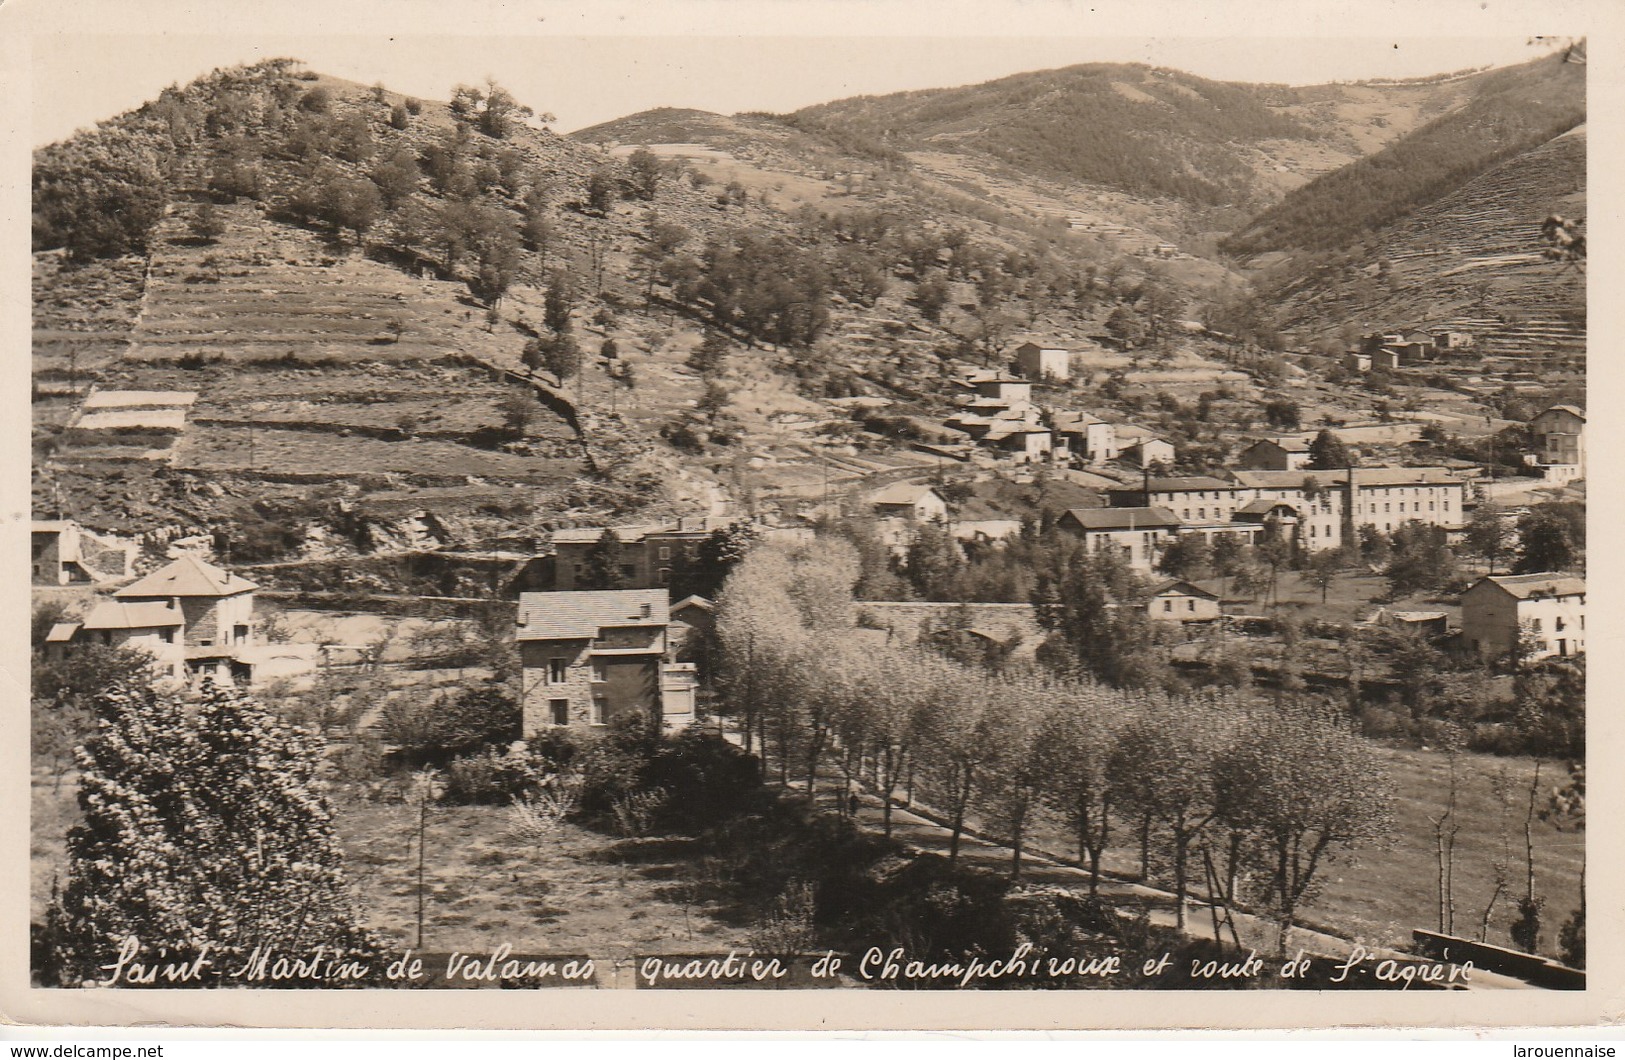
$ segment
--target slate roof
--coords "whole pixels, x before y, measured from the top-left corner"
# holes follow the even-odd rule
[[[1178,527],[1182,524],[1172,511],[1161,507],[1111,507],[1107,508],[1069,509],[1065,514],[1086,530],[1134,530]]]
[[[126,603],[115,600],[104,600],[95,605],[82,623],[86,630],[154,628],[177,627],[184,625],[184,619],[181,613],[160,602],[146,602]]]
[[[871,503],[877,505],[913,505],[928,493],[937,492],[929,484],[898,482],[890,485],[872,495]]]
[[[1218,595],[1194,583],[1183,580],[1172,580],[1158,586],[1151,591],[1151,597],[1159,597],[1171,593],[1182,595],[1193,596],[1213,600],[1219,600]]]
[[[1347,481],[1347,469],[1319,470],[1300,469],[1296,470],[1233,470],[1230,474],[1236,486],[1247,488],[1291,489],[1300,487],[1307,478],[1323,486],[1344,486]],[[1374,468],[1356,467],[1355,471],[1357,487],[1372,487],[1414,485],[1461,485],[1462,481],[1441,467],[1391,468]]]
[[[1153,477],[1146,483],[1129,486],[1113,492],[1158,492],[1206,491],[1214,490],[1223,491],[1233,489],[1233,484],[1213,477],[1205,476],[1184,476],[1182,477]]]
[[[113,593],[117,599],[134,599],[150,597],[218,597],[235,595],[254,590],[256,585],[238,576],[207,563],[191,555],[183,555],[164,567]]]
[[[646,627],[665,627],[669,621],[668,590],[659,589],[605,590],[522,593],[520,597],[516,638],[520,641],[596,638],[603,628]]]
[[[1492,583],[1518,599],[1528,599],[1535,596],[1564,596],[1585,594],[1585,579],[1578,577],[1549,573],[1535,573],[1523,575],[1487,576],[1479,584],[1486,582]]]

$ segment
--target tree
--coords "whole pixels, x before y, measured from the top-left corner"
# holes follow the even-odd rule
[[[605,170],[601,168],[595,170],[589,177],[586,188],[586,203],[589,210],[599,215],[607,213],[612,203],[616,180]]]
[[[729,347],[728,339],[719,331],[709,328],[705,330],[700,346],[691,352],[687,360],[687,366],[704,377],[708,378],[720,372],[725,363]]]
[[[539,410],[535,400],[530,392],[515,389],[511,391],[503,397],[500,405],[505,427],[515,435],[522,435],[534,421]]]
[[[1144,344],[1149,334],[1149,330],[1143,318],[1132,308],[1126,305],[1117,307],[1106,320],[1105,325],[1108,334],[1124,349],[1134,349]]]
[[[536,359],[540,366],[554,375],[559,386],[563,386],[567,380],[576,376],[582,368],[582,357],[579,346],[573,337],[565,334],[532,341],[527,346],[527,353],[533,343],[537,351]],[[525,363],[530,366],[532,362],[528,357]]]
[[[1276,399],[1264,403],[1263,410],[1265,420],[1270,426],[1286,430],[1299,430],[1301,413],[1297,403],[1288,399]]]
[[[1386,572],[1391,595],[1396,598],[1427,589],[1439,588],[1455,577],[1456,565],[1454,555],[1448,546],[1448,538],[1445,529],[1410,519],[1395,531],[1392,538],[1392,551]]]
[[[1257,866],[1268,882],[1268,902],[1278,922],[1278,952],[1283,953],[1296,911],[1316,894],[1323,881],[1322,867],[1355,845],[1382,839],[1393,831],[1394,819],[1388,781],[1369,742],[1349,732],[1328,709],[1295,705],[1275,710],[1230,743],[1214,760],[1216,814],[1228,827],[1255,838]]]
[[[1573,569],[1578,565],[1579,553],[1571,524],[1554,513],[1535,508],[1518,519],[1519,553],[1513,568],[1514,574],[1560,571]]]
[[[1216,813],[1214,764],[1230,744],[1230,719],[1219,711],[1218,705],[1162,703],[1129,720],[1122,730],[1108,765],[1108,777],[1123,806],[1149,823],[1165,827],[1172,848],[1177,927],[1182,931],[1186,928],[1190,848]]]
[[[556,334],[564,334],[572,329],[573,291],[567,275],[561,272],[555,272],[549,276],[547,287],[544,297],[544,324]]]
[[[1040,753],[1044,758],[1042,797],[1045,803],[1066,819],[1076,840],[1080,863],[1087,861],[1090,872],[1090,896],[1097,897],[1101,874],[1101,860],[1111,838],[1115,797],[1108,770],[1117,745],[1118,733],[1127,717],[1095,689],[1072,688],[1066,704],[1049,716]]]
[[[1323,429],[1315,436],[1310,445],[1310,458],[1307,466],[1312,469],[1321,470],[1343,469],[1352,466],[1354,462],[1354,456],[1344,442],[1329,430]]]
[[[612,528],[606,528],[595,543],[589,548],[584,557],[582,571],[577,581],[578,588],[600,590],[616,589],[622,587],[625,580],[622,570],[622,542],[618,533]]]
[[[82,749],[79,803],[84,818],[67,835],[67,883],[47,914],[48,960],[56,983],[66,987],[102,979],[132,939],[150,961],[163,946],[167,962],[207,961],[204,982],[153,985],[208,985],[213,973],[242,967],[256,946],[282,954],[310,954],[319,944],[340,960],[372,960],[381,946],[368,930],[348,884],[329,806],[318,789],[323,743],[315,733],[282,725],[247,695],[208,683],[195,709],[181,697],[115,685],[95,701],[103,725]]]
[[[386,206],[393,210],[406,200],[417,190],[420,173],[415,158],[409,149],[401,148],[375,164],[369,172],[368,176],[378,188]]]
[[[933,275],[917,283],[914,294],[914,300],[924,318],[934,323],[940,321],[942,312],[950,300],[951,291],[947,282],[939,275]]]
[[[1466,547],[1473,554],[1483,559],[1488,566],[1488,573],[1493,574],[1512,551],[1514,535],[1503,508],[1491,501],[1485,500],[1480,502],[1468,524],[1465,536]]]
[[[632,152],[627,161],[627,167],[632,190],[637,197],[647,201],[655,198],[659,183],[664,174],[664,168],[658,157],[646,148],[640,147]]]
[[[1315,553],[1308,563],[1304,573],[1307,580],[1321,592],[1322,604],[1326,603],[1330,587],[1334,584],[1342,566],[1341,558],[1335,550],[1326,549]]]
[[[1174,578],[1195,579],[1205,577],[1213,561],[1213,551],[1209,546],[1205,535],[1197,533],[1181,535],[1158,556],[1157,570]]]
[[[226,225],[217,208],[211,202],[203,202],[195,209],[189,221],[189,227],[194,237],[202,241],[212,244],[226,231]]]

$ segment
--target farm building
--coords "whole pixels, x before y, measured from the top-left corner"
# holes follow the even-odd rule
[[[948,512],[946,500],[929,484],[901,482],[888,486],[872,495],[870,502],[877,516],[883,518],[897,518],[922,522],[945,520]]]
[[[1281,437],[1260,439],[1241,451],[1237,458],[1237,467],[1252,470],[1298,470],[1307,466],[1311,458],[1309,441],[1300,437]]]

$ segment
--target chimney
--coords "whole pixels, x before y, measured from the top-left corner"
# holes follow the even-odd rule
[[[641,604],[641,617],[645,619],[652,617],[652,605],[648,603]]]

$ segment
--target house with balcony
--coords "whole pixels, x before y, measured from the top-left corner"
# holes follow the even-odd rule
[[[632,713],[659,720],[663,727],[676,729],[693,721],[696,680],[693,664],[670,664],[670,616],[667,589],[639,589],[521,593],[515,637],[520,658],[523,733],[529,735],[556,726],[590,729],[609,725],[618,718]]]
[[[1545,410],[1530,421],[1530,426],[1539,447],[1538,459],[1545,478],[1548,482],[1563,483],[1586,478],[1585,455],[1585,433],[1586,419],[1584,411],[1572,405],[1555,405]]]

